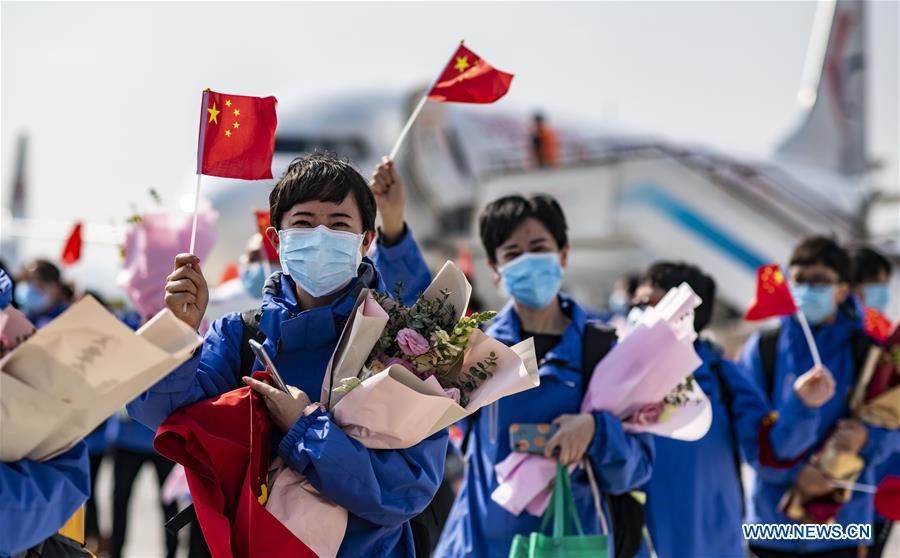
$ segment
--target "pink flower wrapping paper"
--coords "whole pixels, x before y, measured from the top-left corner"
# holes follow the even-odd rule
[[[692,312],[702,300],[685,284],[670,290],[657,306],[648,310],[634,329],[627,333],[595,367],[581,406],[583,413],[607,411],[623,420],[623,428],[630,433],[646,432],[688,441],[699,439],[708,431],[712,418],[710,402],[697,383],[693,382],[690,402],[672,411],[665,422],[638,424],[624,420],[644,408],[647,423],[651,417],[646,411],[651,407],[657,407],[663,399],[703,363],[692,346],[696,337],[692,324]],[[533,515],[542,516],[548,502],[555,471],[554,461],[538,455],[526,455],[513,453],[494,467],[500,483],[491,496],[494,501],[515,515],[525,510]]]

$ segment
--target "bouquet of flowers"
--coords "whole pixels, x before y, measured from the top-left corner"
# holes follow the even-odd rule
[[[625,432],[646,432],[679,440],[694,441],[704,436],[710,427],[712,419],[711,403],[691,374],[702,362],[692,346],[696,336],[693,326],[693,310],[703,301],[684,283],[671,289],[656,306],[645,311],[638,323],[623,337],[595,367],[581,406],[581,412],[607,411],[620,418]],[[517,516],[524,510],[540,517],[549,502],[555,464],[541,456],[513,453],[494,468],[500,483],[492,494],[492,500]]]
[[[660,401],[642,406],[637,412],[623,419],[624,423],[630,428],[636,428],[670,422],[677,410],[690,406],[703,406],[702,389],[698,393],[699,388],[693,375],[690,375]]]
[[[333,413],[335,422],[351,436],[374,449],[402,449],[413,445],[482,407],[503,397],[537,386],[539,382],[533,344],[530,339],[510,348],[477,329],[478,324],[493,317],[492,311],[465,317],[471,287],[462,272],[448,261],[429,287],[411,308],[364,290],[359,296],[356,307],[345,327],[326,373],[321,399]]]
[[[424,381],[433,376],[437,380],[447,395],[462,406],[467,405],[473,392],[493,375],[498,363],[498,357],[495,351],[489,352],[483,359],[474,361],[463,367],[463,358],[468,347],[470,338],[479,325],[493,318],[497,313],[492,311],[477,313],[455,319],[456,311],[450,300],[450,292],[444,288],[436,298],[428,299],[422,294],[412,307],[406,307],[396,301],[402,300],[402,287],[398,287],[395,299],[380,293],[373,293],[373,298],[388,313],[388,321],[381,335],[369,355],[366,363],[358,376],[342,379],[342,385],[333,389],[344,395],[369,377],[393,365],[402,366]]]
[[[371,449],[404,449],[412,446],[498,399],[538,386],[539,380],[533,342],[530,338],[510,348],[484,334],[476,326],[494,316],[493,311],[464,316],[472,289],[463,273],[448,261],[412,307],[406,307],[392,299],[363,289],[359,295],[327,369],[320,399],[332,413],[334,422],[347,434]],[[346,511],[319,494],[300,473],[282,465],[270,472],[268,510],[288,529],[321,557],[335,556],[340,546],[346,524]],[[328,518],[324,521],[311,521],[307,518]]]

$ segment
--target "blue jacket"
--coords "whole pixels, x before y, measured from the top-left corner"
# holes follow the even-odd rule
[[[12,301],[12,281],[4,270],[0,268],[0,310],[5,309]]]
[[[836,384],[835,395],[829,402],[814,411],[817,424],[810,444],[814,450],[826,439],[838,420],[849,416],[847,400],[857,378],[851,346],[851,336],[854,330],[862,330],[861,310],[851,297],[840,307],[835,322],[813,327],[813,334],[824,365],[832,374]],[[793,381],[814,365],[801,328],[794,317],[781,318],[781,331],[777,341],[773,388],[771,393],[766,394],[772,405],[777,408],[785,401],[793,397]],[[751,522],[766,523],[788,523],[789,519],[777,510],[778,503],[792,485],[799,470],[808,462],[810,451],[800,464],[788,469],[759,469],[753,492],[754,514],[747,519]],[[900,444],[900,435],[897,431],[868,426],[868,439],[860,454],[867,464],[857,482],[864,484],[875,484],[875,470]],[[855,546],[861,541],[843,540],[757,540],[750,543],[762,547],[793,552],[813,552],[822,550]],[[844,526],[854,523],[866,524],[873,521],[873,498],[871,494],[854,491],[852,499],[841,508],[836,522]],[[740,361],[752,381],[764,391],[766,387],[759,349],[759,334],[748,339]],[[778,455],[787,459],[791,455]]]
[[[739,452],[758,469],[759,431],[761,422],[769,413],[769,405],[761,390],[743,374],[736,364],[724,358],[715,346],[708,341],[700,340],[694,345],[703,363],[694,373],[695,378],[712,403],[713,419],[709,432],[697,442],[686,442],[664,437],[654,437],[657,464],[650,481],[644,488],[646,494],[645,519],[655,550],[660,558],[745,558],[741,525],[744,517],[741,481],[738,468]],[[772,446],[779,449],[779,454],[798,455],[808,448],[803,443],[811,438],[817,423],[814,411],[805,407],[797,398],[791,398],[790,403],[780,410],[780,419],[769,434]],[[726,405],[724,390],[730,391],[730,410]]]
[[[24,460],[8,463],[0,463],[0,557],[6,557],[26,550],[54,534],[87,498],[90,492],[90,478],[87,446],[82,442],[54,459],[43,462]],[[0,311],[10,304],[11,282],[4,271],[0,269]]]
[[[22,552],[48,538],[61,528],[72,515],[87,499],[90,493],[90,479],[87,446],[80,441],[76,446],[56,458],[42,462],[24,460],[8,463],[0,463],[0,557],[6,557]]]
[[[34,325],[38,330],[50,323],[54,319],[63,313],[69,307],[68,303],[63,303],[41,313],[31,313],[25,315]]]
[[[139,453],[151,455],[156,453],[153,447],[153,441],[155,437],[155,432],[143,424],[133,419],[124,412],[119,412],[109,419],[106,431],[106,441],[111,447],[124,449]]]
[[[571,321],[559,344],[550,350],[540,364],[540,386],[503,399],[483,410],[473,422],[463,427],[471,429],[464,483],[456,499],[435,553],[438,558],[461,557],[507,558],[514,535],[540,531],[540,519],[525,512],[515,517],[490,499],[498,485],[493,467],[510,454],[508,428],[513,422],[532,423],[550,422],[561,414],[578,413],[582,398],[582,340],[587,316],[583,308],[564,295],[560,295],[560,305]],[[654,452],[650,435],[629,435],[624,432],[618,419],[605,412],[594,413],[596,428],[594,439],[587,451],[601,491],[622,494],[640,486],[650,478]],[[577,471],[573,477],[573,492],[586,532],[599,533],[600,528],[585,471]],[[488,334],[507,345],[521,341],[521,323],[511,303],[491,323]],[[604,508],[607,526],[611,521]]]
[[[448,435],[443,431],[406,450],[370,450],[346,435],[333,422],[329,413],[317,412],[299,420],[277,445],[279,454],[292,468],[305,475],[324,496],[347,509],[349,513],[348,527],[338,556],[414,556],[412,534],[408,521],[428,505],[441,482]],[[385,291],[385,285],[369,260],[364,260],[359,276],[342,295],[328,306],[302,311],[295,297],[294,284],[289,276],[281,275],[277,288],[264,295],[260,328],[266,336],[265,347],[286,382],[303,390],[315,401],[319,397],[326,367],[355,300],[355,294],[362,285]],[[154,429],[175,409],[238,388],[239,344],[242,337],[242,322],[239,314],[229,314],[214,322],[199,354],[175,370],[128,406],[130,416]],[[417,293],[425,290],[427,274],[420,271],[426,265],[419,254],[421,269],[412,277],[401,277],[404,266],[390,266],[390,282],[400,280],[412,288],[406,293]],[[385,250],[411,250],[416,246],[408,236],[404,241]]]

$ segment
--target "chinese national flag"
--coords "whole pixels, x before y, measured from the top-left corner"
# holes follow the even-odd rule
[[[513,75],[497,70],[461,43],[456,52],[428,95],[428,99],[437,102],[492,103],[503,97],[508,91]]]
[[[61,257],[61,262],[67,266],[76,263],[80,260],[83,241],[82,240],[82,222],[76,222],[73,227],[66,241]]]
[[[756,296],[745,315],[745,320],[760,320],[776,316],[790,315],[796,313],[797,309],[784,276],[778,264],[768,264],[759,268],[757,272],[757,283]]]
[[[262,237],[263,248],[267,259],[271,262],[275,262],[279,261],[279,256],[277,250],[267,236],[265,231],[270,225],[270,211],[266,210],[254,210],[258,231]]]
[[[867,335],[880,342],[884,342],[889,337],[893,330],[891,321],[879,311],[867,306],[864,310],[864,328]]]
[[[276,99],[270,96],[265,98],[224,94],[206,90],[203,94],[203,99],[198,146],[198,174],[213,176],[251,180],[272,178],[271,169],[277,120],[275,111]]]

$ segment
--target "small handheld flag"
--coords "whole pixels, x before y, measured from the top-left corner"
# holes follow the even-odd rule
[[[271,96],[263,98],[219,93],[206,89],[202,95],[197,157],[197,181],[195,192],[193,219],[189,252],[194,254],[202,175],[251,180],[272,178],[271,165],[273,157],[277,119],[275,108],[277,100]]]
[[[756,295],[744,316],[747,321],[761,320],[778,316],[795,315],[802,328],[816,367],[821,367],[821,359],[816,345],[807,321],[803,313],[799,311],[794,300],[785,277],[778,264],[767,264],[757,269],[757,280]]]
[[[867,306],[864,310],[864,328],[867,335],[880,342],[884,342],[889,337],[893,330],[891,321],[883,314],[878,310]]]
[[[277,120],[275,109],[277,101],[274,97],[253,97],[219,93],[206,89],[202,95],[197,160],[197,184],[195,194],[194,217],[190,246],[190,253],[194,251],[201,179],[202,175],[251,180],[272,178],[271,163],[274,151],[274,137]]]
[[[485,60],[461,44],[428,94],[428,99],[437,102],[452,102],[485,104],[497,101],[507,93],[513,78],[513,74],[505,73],[494,68]]]
[[[395,158],[412,126],[428,100],[439,102],[452,102],[486,104],[495,102],[506,94],[514,76],[496,69],[479,56],[464,46],[462,41],[445,68],[428,91],[424,94],[408,119],[389,155],[391,161]]]
[[[82,222],[76,222],[67,238],[61,257],[61,262],[67,266],[75,264],[80,260],[83,242],[82,237]]]
[[[745,320],[749,321],[766,319],[771,317],[791,315],[797,312],[797,308],[789,289],[783,273],[778,264],[769,264],[761,267],[757,270],[757,279],[756,296],[745,314]]]
[[[249,180],[266,179],[272,178],[271,165],[273,157],[277,119],[275,108],[277,102],[275,97],[256,97],[225,94],[207,90],[203,94],[198,150],[197,174]]]

